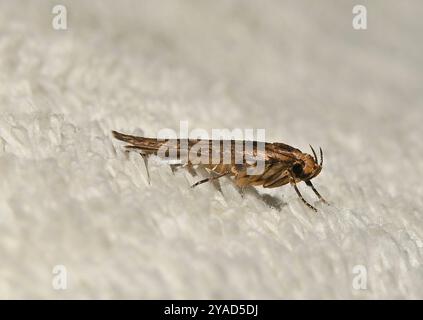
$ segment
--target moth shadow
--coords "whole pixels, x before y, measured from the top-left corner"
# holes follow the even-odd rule
[[[259,200],[264,202],[268,207],[273,208],[279,211],[285,206],[288,204],[280,199],[280,198],[273,196],[269,194],[263,194],[259,193],[255,187],[251,186],[247,186],[242,188],[236,185],[234,181],[229,176],[227,178],[235,188],[243,199],[247,193],[248,194]],[[185,167],[191,176],[194,177],[198,176],[203,177],[210,177],[210,174],[203,168],[198,168],[197,167],[195,171],[192,167]],[[220,180],[217,179],[209,182],[207,182],[212,184],[213,188],[217,191],[225,198],[225,193],[223,192]],[[179,169],[181,167],[172,167],[172,171],[175,172],[175,169]]]
[[[241,195],[243,196],[248,193],[250,195],[262,201],[268,206],[271,208],[277,209],[279,211],[288,204],[279,198],[280,197],[273,196],[269,194],[262,194],[257,191],[257,189],[251,186],[252,187],[246,187],[242,190],[240,190]]]

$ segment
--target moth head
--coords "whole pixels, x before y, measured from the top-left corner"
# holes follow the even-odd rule
[[[313,153],[313,157],[309,154],[304,153],[299,157],[299,161],[293,165],[292,170],[295,177],[303,181],[310,180],[319,174],[322,169],[323,161],[323,153],[320,147],[320,164],[318,161],[316,153],[312,147],[310,146]]]

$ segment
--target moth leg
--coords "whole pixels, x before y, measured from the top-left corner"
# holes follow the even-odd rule
[[[229,172],[224,172],[224,173],[201,180],[192,185],[191,188],[193,188],[199,185],[204,183],[213,181],[218,179],[229,174]]]
[[[147,177],[149,185],[151,185],[151,179],[148,167],[148,156],[145,154],[144,153],[140,153],[141,157],[143,158],[146,169],[147,175]]]
[[[239,187],[237,188],[239,189],[237,189],[242,198],[246,197],[245,196],[245,187],[243,186]]]
[[[296,192],[299,197],[303,202],[303,203],[316,212],[317,212],[317,209],[306,201],[303,197],[296,185],[295,182],[291,181],[291,184],[294,188]]]
[[[329,204],[320,194],[315,188],[311,181],[309,180],[304,182],[306,183],[306,185],[310,187],[317,196],[319,199],[320,200],[326,204],[329,205]]]

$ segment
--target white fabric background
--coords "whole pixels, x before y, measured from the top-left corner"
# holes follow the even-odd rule
[[[359,1],[368,7],[368,31],[354,31],[351,26],[353,1],[59,1],[68,7],[68,31],[53,31],[51,10],[56,1],[1,1],[0,8],[0,298],[412,298],[423,298],[423,195],[422,64],[423,50],[421,38],[423,5],[421,1]],[[163,127],[178,129],[180,120],[188,120],[191,128],[266,128],[266,140],[285,142],[306,151],[309,143],[324,148],[326,158],[323,172],[314,180],[321,193],[333,203],[332,207],[322,206],[305,186],[300,187],[306,197],[320,209],[319,215],[305,208],[289,186],[267,192],[280,201],[280,210],[271,208],[250,190],[243,200],[228,180],[222,181],[223,196],[208,184],[192,190],[188,187],[194,180],[182,171],[173,176],[169,168],[150,165],[152,185],[148,186],[142,159],[135,155],[126,158],[119,143],[111,139],[111,129],[154,136]],[[68,273],[68,290],[57,291],[52,288],[53,266],[64,265]],[[367,290],[355,290],[352,285],[355,265],[362,265],[368,270]]]

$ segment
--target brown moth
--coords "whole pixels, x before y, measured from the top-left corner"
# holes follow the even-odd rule
[[[260,152],[257,141],[252,142],[253,147],[249,151],[235,147],[237,143],[245,143],[244,141],[230,140],[167,139],[163,140],[152,138],[134,136],[112,131],[113,137],[129,144],[124,147],[128,150],[136,151],[142,155],[147,165],[147,157],[151,155],[162,156],[161,148],[166,147],[169,155],[174,150],[175,160],[182,159],[184,153],[189,155],[178,166],[183,166],[191,170],[193,166],[202,166],[210,173],[210,177],[196,182],[192,187],[218,179],[224,176],[231,176],[238,187],[252,186],[261,186],[265,188],[274,188],[289,184],[294,188],[297,194],[305,205],[317,212],[317,209],[305,200],[297,187],[297,183],[304,181],[313,191],[322,202],[327,203],[310,181],[321,172],[323,163],[323,153],[320,147],[320,162],[318,162],[316,153],[310,145],[313,156],[283,143],[263,143],[264,147],[262,157],[264,164],[264,170],[259,174],[249,174],[248,168],[255,165],[248,160]],[[208,152],[207,157],[208,161],[194,165],[190,150],[200,143]],[[218,161],[212,161],[212,157],[216,143],[219,147]],[[229,161],[223,161],[226,155],[229,151]],[[242,161],[235,162],[236,156],[240,156]],[[231,146],[225,151],[223,147],[224,144]]]

